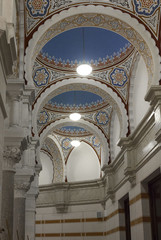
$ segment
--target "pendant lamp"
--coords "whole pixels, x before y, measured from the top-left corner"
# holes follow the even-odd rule
[[[85,63],[85,45],[84,32],[84,28],[82,28],[82,34],[83,48],[83,64],[80,64],[77,68],[76,70],[79,75],[84,76],[88,76],[90,73],[91,75],[92,69],[91,65]]]

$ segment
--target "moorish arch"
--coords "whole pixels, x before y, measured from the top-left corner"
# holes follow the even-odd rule
[[[58,142],[57,141],[52,135],[47,135],[47,137],[42,140],[41,143],[41,152],[48,155],[50,158],[52,162],[53,175],[52,179],[52,183],[63,182],[65,179],[64,172],[65,166],[63,154],[62,155],[61,149]],[[45,163],[44,159],[41,159],[42,165],[42,166],[44,165],[45,167]],[[42,171],[43,173],[43,168]],[[49,170],[50,172],[50,169]]]
[[[124,105],[121,100],[117,95],[111,88],[106,86],[106,85],[99,82],[94,81],[93,79],[81,78],[69,78],[71,79],[64,80],[55,84],[51,85],[44,90],[39,96],[33,107],[33,116],[32,120],[33,124],[33,128],[34,134],[38,135],[37,128],[37,117],[44,105],[52,96],[54,92],[57,93],[60,88],[64,86],[70,86],[79,83],[83,85],[87,84],[99,89],[103,90],[105,94],[105,100],[107,97],[107,102],[109,102],[117,112],[119,119],[121,127],[120,137],[126,136],[128,129],[128,119],[127,112]]]
[[[63,11],[58,14],[55,14],[52,18],[47,20],[44,24],[39,27],[38,31],[34,33],[33,38],[29,41],[29,45],[26,50],[25,63],[25,73],[26,79],[29,85],[32,85],[32,70],[34,61],[36,57],[42,48],[50,39],[64,31],[78,27],[87,26],[98,27],[102,28],[109,29],[118,33],[127,39],[132,43],[142,56],[146,64],[148,70],[149,86],[153,84],[158,84],[159,79],[160,75],[159,71],[160,61],[158,51],[154,41],[151,37],[148,31],[146,31],[144,26],[127,14],[123,14],[120,10],[116,10],[110,7],[107,7],[90,5],[90,6],[73,7],[67,10]],[[55,23],[53,26],[53,22]]]
[[[109,160],[109,147],[107,139],[100,129],[95,125],[94,124],[87,121],[88,120],[80,119],[78,123],[79,123],[79,126],[84,128],[88,130],[96,136],[100,141],[102,147],[101,154],[101,165],[107,164]],[[72,122],[68,119],[70,118],[65,118],[67,119],[61,119],[48,125],[41,134],[40,137],[40,146],[41,146],[43,142],[48,136],[49,134],[50,136],[53,131],[53,129],[59,126],[68,126],[68,124],[72,125],[73,126],[77,126],[77,123]]]

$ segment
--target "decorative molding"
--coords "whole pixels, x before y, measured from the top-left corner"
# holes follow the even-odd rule
[[[134,100],[133,102],[134,94],[134,89],[136,74],[137,69],[140,58],[140,54],[137,52],[134,59],[133,58],[133,63],[132,65],[130,78],[129,93],[129,115],[130,129],[131,133],[133,132],[135,128],[134,115]]]
[[[95,87],[98,87],[99,89],[104,91],[107,95],[105,96],[108,101],[110,101],[111,106],[116,110],[120,121],[121,127],[121,131],[120,135],[121,137],[126,136],[126,134],[128,130],[128,119],[127,112],[124,105],[121,100],[115,92],[110,88],[103,84],[92,79],[82,78],[69,78],[71,79],[66,79],[62,81],[50,86],[43,91],[39,96],[36,103],[34,104],[33,115],[33,130],[36,135],[38,134],[37,131],[37,116],[39,112],[43,106],[52,96],[54,91],[59,91],[57,90],[63,86],[66,86],[70,84],[72,85],[78,83],[91,85]]]
[[[160,153],[161,149],[160,142],[158,144],[155,140],[156,134],[158,131],[156,124],[154,112],[155,106],[153,106],[148,112],[137,127],[132,134],[125,138],[120,139],[119,145],[121,149],[119,153],[115,159],[110,165],[104,164],[101,171],[104,171],[104,176],[98,181],[93,181],[73,183],[67,183],[53,184],[40,188],[40,193],[37,202],[37,207],[55,206],[58,202],[59,198],[55,199],[55,193],[57,190],[57,196],[64,196],[63,199],[62,205],[76,205],[98,203],[102,204],[108,200],[106,199],[116,200],[116,192],[128,182],[131,182],[127,186],[127,191],[137,183],[138,172],[142,169],[144,174],[139,177],[139,181],[143,181],[147,176],[157,169],[155,168],[160,168]],[[147,163],[148,165],[155,155],[155,161],[154,168],[152,163],[150,170],[149,168],[147,174],[145,170]],[[65,192],[68,188],[68,193],[65,197]],[[48,194],[46,198],[46,191]]]
[[[155,106],[157,105],[158,107],[158,103],[160,106],[161,102],[161,85],[157,86],[154,86],[153,84],[149,90],[146,95],[145,98],[146,101],[150,102],[150,105],[156,108]]]
[[[51,155],[50,158],[52,162],[53,166],[53,178],[52,182],[55,183],[61,182],[65,181],[65,175],[64,171],[65,165],[64,157],[62,157],[61,153],[60,153],[58,145],[60,144],[56,141],[56,143],[52,137],[47,137],[44,142],[41,149],[42,150],[46,148],[46,150],[48,150]],[[43,159],[40,160],[43,161]],[[52,155],[52,159],[51,157]]]
[[[102,164],[106,163],[108,161],[109,157],[109,148],[107,140],[105,136],[99,128],[95,125],[94,124],[83,119],[80,119],[79,122],[79,126],[86,127],[86,129],[92,132],[93,132],[93,134],[99,138],[102,145]],[[53,123],[52,123],[46,127],[40,136],[40,142],[41,146],[44,140],[47,136],[49,134],[50,134],[53,128],[59,126],[67,124],[70,122],[70,125],[71,123],[71,122],[68,117],[64,119],[58,120]]]
[[[141,41],[139,46],[136,46],[145,60],[147,67],[149,71],[149,81],[152,82],[157,81],[157,85],[158,84],[160,72],[159,74],[159,68],[160,64],[158,50],[155,45],[155,41],[151,37],[150,33],[146,30],[144,26],[137,21],[137,20],[133,18],[128,14],[124,13],[119,10],[114,10],[113,8],[100,6],[89,5],[87,6],[81,6],[69,8],[68,10],[62,11],[58,14],[53,15],[52,18],[47,20],[44,24],[39,27],[38,31],[33,34],[33,38],[29,42],[28,48],[26,50],[25,62],[25,66],[26,78],[28,82],[31,81],[32,69],[35,58],[41,49],[40,43],[44,45],[43,40],[42,42],[42,37],[46,30],[53,26],[53,21],[56,25],[60,21],[67,20],[68,17],[72,17],[77,16],[83,12],[84,16],[92,13],[96,13],[98,18],[104,15],[105,17],[109,16],[116,17],[116,21],[124,21],[123,25],[125,25],[125,22],[128,23],[128,27],[132,27],[132,31],[127,29],[126,36],[127,38],[132,36],[131,40],[135,47],[138,42],[133,39],[134,35],[138,36],[138,39]],[[146,58],[147,51],[151,56]],[[60,26],[59,28],[59,33],[61,33]],[[84,22],[81,23],[81,27],[83,23],[84,25]],[[63,28],[64,32],[65,25]],[[101,15],[99,14],[101,11]]]
[[[107,179],[107,185],[106,200],[107,198],[111,199],[112,202],[116,201],[115,200],[114,184],[114,175],[115,173],[113,168],[112,165],[104,165],[102,168],[102,172],[103,170]]]

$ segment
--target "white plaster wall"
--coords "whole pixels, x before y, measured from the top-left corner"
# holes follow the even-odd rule
[[[118,145],[117,147],[117,143],[120,137],[120,124],[119,119],[117,114],[115,113],[112,120],[113,120],[113,135],[112,137],[113,141],[112,146],[113,144],[113,158],[115,158],[120,150],[121,149]]]
[[[140,122],[147,111],[149,107],[149,103],[144,100],[145,95],[146,95],[148,84],[148,75],[145,63],[144,62],[142,56],[139,61],[138,66],[136,72],[136,76],[134,80],[134,88],[133,101],[134,123],[134,127],[135,129],[139,122]]]
[[[76,181],[80,181],[96,179],[100,177],[100,165],[99,160],[95,152],[90,145],[87,144],[83,142],[80,143],[82,144],[78,147],[73,149],[68,159],[67,166],[67,178],[69,182]]]
[[[49,156],[43,152],[40,153],[40,158],[42,166],[42,170],[39,175],[39,185],[51,184],[52,183],[53,175],[53,164]]]

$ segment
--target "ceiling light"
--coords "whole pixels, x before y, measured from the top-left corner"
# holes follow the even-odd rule
[[[80,141],[76,140],[72,140],[74,141],[71,141],[71,145],[74,147],[76,147],[80,146]]]
[[[90,65],[86,64],[82,64],[78,66],[77,69],[76,68],[78,74],[82,76],[89,76],[87,75],[91,74],[92,70],[92,67]]]
[[[71,115],[69,116],[71,120],[76,121],[80,120],[81,116],[79,113],[71,113],[73,114],[69,114]]]
[[[82,31],[82,41],[83,47],[82,45],[83,49],[83,63],[78,66],[76,70],[79,75],[84,76],[88,76],[90,73],[91,75],[92,69],[91,65],[85,63],[85,29],[83,26]]]

